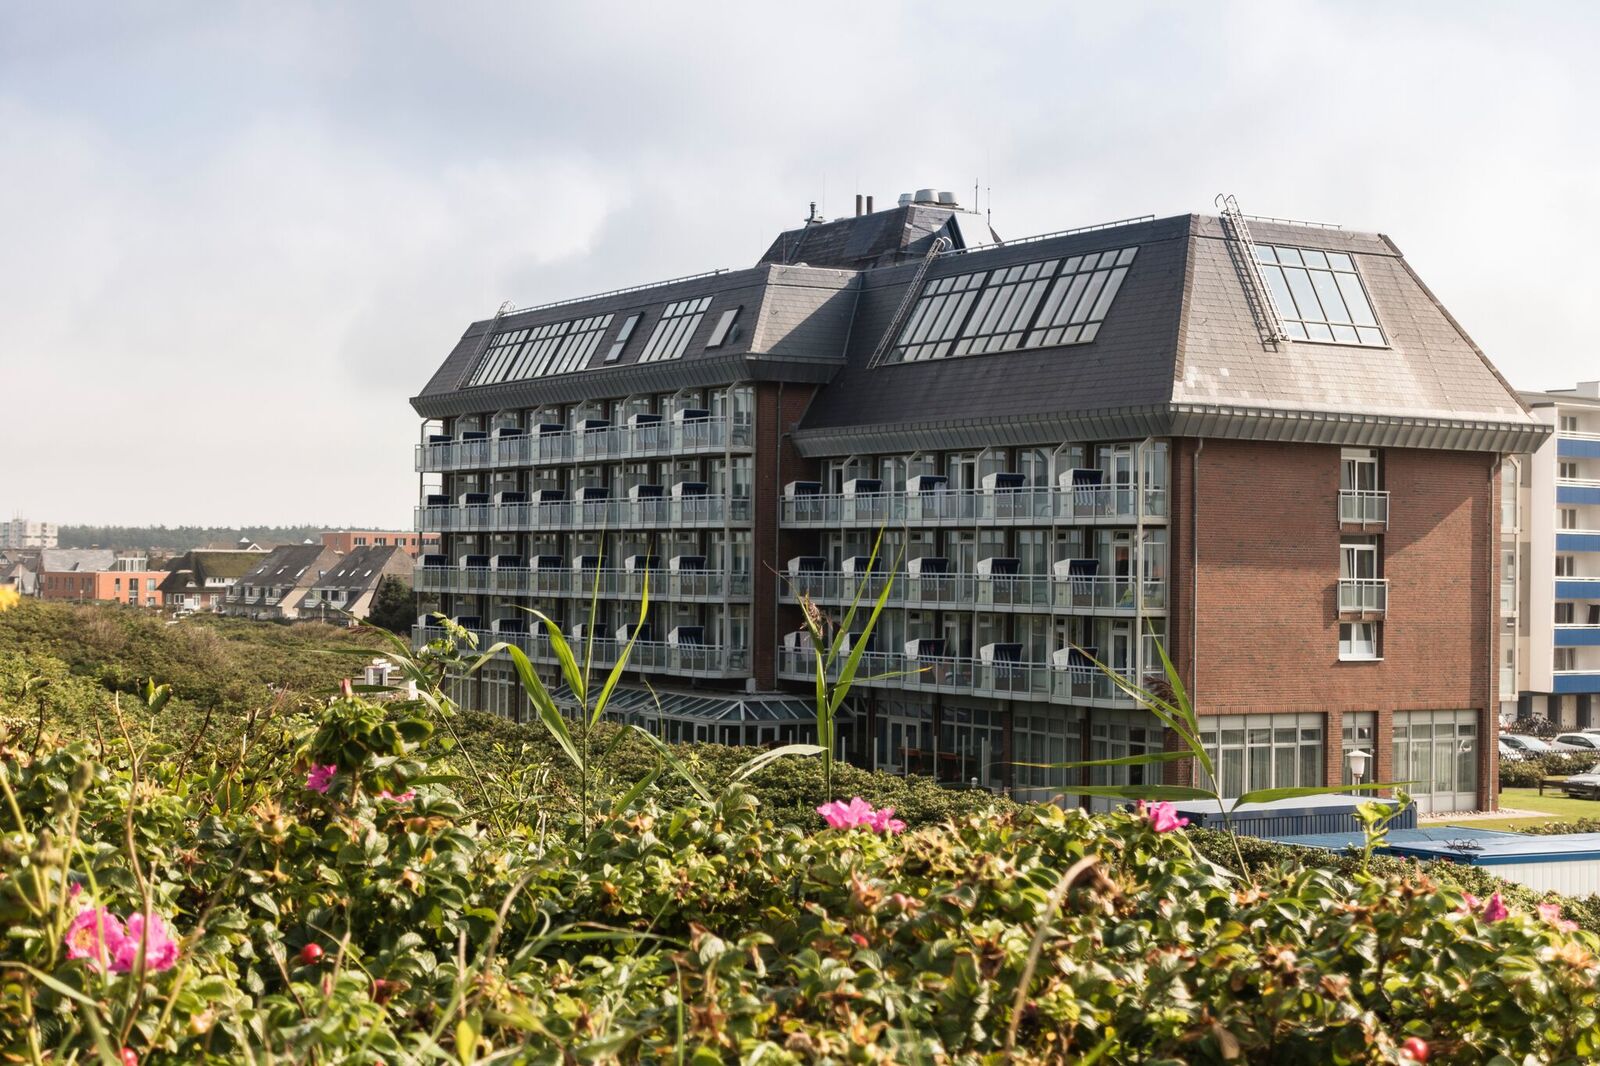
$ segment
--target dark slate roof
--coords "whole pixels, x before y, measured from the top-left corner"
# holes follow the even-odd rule
[[[819,382],[827,380],[842,359],[842,340],[849,332],[855,273],[834,269],[764,264],[745,270],[723,272],[527,310],[473,323],[412,405],[421,415],[432,417],[585,399],[602,388],[608,396],[726,383],[733,380],[786,380]],[[461,389],[484,348],[484,335],[609,313],[614,317],[584,370],[568,374]],[[638,359],[668,304],[708,295],[712,298],[681,358],[640,364]],[[627,317],[637,311],[643,315],[619,361],[610,365],[603,361]],[[723,311],[740,308],[733,336],[714,350],[705,346]]]
[[[1255,241],[1348,252],[1357,264],[1389,344],[1381,348],[1272,339],[1248,292],[1251,274],[1219,218],[1197,215],[1141,220],[984,247],[957,247],[928,261],[927,279],[1077,254],[1136,246],[1140,249],[1096,339],[1087,344],[871,367],[872,355],[891,331],[924,260],[892,251],[894,220],[899,218],[903,250],[931,247],[931,232],[910,233],[922,210],[915,206],[790,231],[764,257],[904,262],[858,270],[765,263],[751,270],[692,279],[508,316],[500,328],[649,306],[641,331],[645,336],[665,302],[710,293],[713,304],[683,360],[603,369],[485,389],[457,390],[488,323],[475,323],[413,406],[431,418],[748,379],[825,383],[794,435],[805,455],[1141,436],[1214,436],[1499,451],[1525,450],[1548,433],[1414,272],[1390,239],[1380,234],[1262,220],[1250,223]],[[757,319],[729,350],[703,351],[704,339],[720,309],[739,302]]]
[[[268,586],[309,587],[317,581],[319,569],[325,571],[339,560],[339,554],[318,544],[280,546],[262,556],[258,555],[260,562],[241,579],[239,583],[254,586]]]
[[[958,248],[988,244],[994,239],[983,216],[946,207],[912,204],[822,223],[811,224],[781,233],[761,258],[760,263],[804,264],[861,270],[917,259],[927,254],[937,236],[944,235]]]
[[[335,566],[314,582],[315,587],[364,590],[376,587],[385,575],[394,574],[409,580],[414,568],[414,559],[400,547],[391,546],[367,546],[356,548],[341,558]]]
[[[161,582],[160,591],[170,595],[204,590],[207,580],[238,580],[260,565],[266,557],[261,552],[237,550],[194,549],[172,559],[166,567],[170,575]]]

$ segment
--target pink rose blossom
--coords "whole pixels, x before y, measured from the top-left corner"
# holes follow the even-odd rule
[[[866,828],[876,833],[892,835],[904,830],[906,826],[903,821],[893,818],[894,810],[891,806],[878,811],[857,795],[847,804],[839,799],[815,808],[831,828],[838,829]]]
[[[68,890],[69,898],[75,899],[82,893],[82,885],[77,882],[71,882]]]
[[[1462,904],[1458,912],[1469,914],[1477,910],[1480,902],[1471,892],[1464,892]]]
[[[128,917],[125,937],[116,949],[111,968],[116,972],[123,973],[131,972],[136,966],[141,940],[144,945],[146,972],[161,972],[176,964],[179,951],[178,944],[160,915],[152,913],[147,926],[144,914],[136,913]]]
[[[1508,917],[1509,913],[1502,900],[1500,893],[1496,892],[1490,898],[1484,908],[1483,913],[1484,919],[1490,923],[1501,921]]]
[[[304,786],[309,790],[325,794],[329,789],[332,779],[337,771],[337,766],[332,764],[314,766],[307,774]]]
[[[398,803],[408,802],[414,798],[416,794],[414,790],[408,790],[403,793],[397,795],[392,793],[388,790],[383,790],[377,794],[377,798],[383,800]]]
[[[126,937],[123,923],[105,908],[91,907],[80,911],[71,922],[64,938],[68,959],[86,959],[90,968],[103,971],[110,965]]]
[[[1187,818],[1179,817],[1171,802],[1147,803],[1141,799],[1137,804],[1138,813],[1148,818],[1154,831],[1158,833],[1166,833],[1186,826],[1190,823]]]
[[[1579,927],[1577,922],[1562,918],[1562,910],[1559,904],[1553,903],[1538,904],[1536,909],[1543,920],[1560,931],[1565,932],[1576,931]]]

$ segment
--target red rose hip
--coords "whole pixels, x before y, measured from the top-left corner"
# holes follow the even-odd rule
[[[1408,1037],[1401,1043],[1401,1050],[1404,1055],[1419,1063],[1426,1063],[1430,1055],[1430,1048],[1426,1041],[1416,1037]]]
[[[323,949],[315,943],[306,943],[298,954],[299,961],[304,965],[313,965],[321,959],[324,953]]]

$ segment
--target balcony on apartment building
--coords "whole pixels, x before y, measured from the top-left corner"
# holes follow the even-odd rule
[[[1108,675],[1072,648],[1055,651],[1049,664],[1023,660],[1023,645],[1000,643],[985,645],[977,658],[945,655],[943,639],[920,639],[907,642],[905,653],[863,651],[854,682],[857,686],[1106,707],[1131,708],[1137,704]],[[778,676],[788,680],[815,681],[816,655],[805,632],[786,635],[778,657]],[[828,668],[835,678],[849,656],[840,653]],[[1152,673],[1146,683],[1157,680]]]
[[[569,561],[560,556],[538,556],[530,559],[509,555],[467,555],[455,566],[444,556],[426,555],[414,573],[413,585],[418,592],[539,597],[589,597],[638,599],[647,591],[651,599],[716,602],[732,598],[748,599],[752,591],[750,574],[708,569],[703,556],[674,556],[663,570],[658,561],[641,556],[628,557],[623,568],[600,568],[596,556],[580,556]]]
[[[1130,576],[1098,574],[1099,559],[1065,560],[1055,563],[1051,575],[1017,574],[1018,559],[1000,558],[979,560],[977,573],[949,573],[947,558],[926,557],[908,561],[907,570],[894,574],[887,605],[897,607],[968,610],[972,609],[1129,615],[1166,609],[1166,580],[1152,577],[1140,582]],[[846,560],[846,570],[836,571],[821,569],[827,560],[818,557],[799,557],[789,560],[783,585],[786,598],[797,599],[801,594],[822,605],[848,605],[859,592],[862,602],[875,603],[889,578],[885,573],[867,573],[865,557]]]
[[[816,527],[904,525],[1050,524],[1060,522],[1132,522],[1140,519],[1165,521],[1167,492],[1163,488],[1101,483],[1099,470],[1073,470],[1062,474],[1057,487],[1025,485],[1021,474],[989,474],[980,489],[949,489],[943,476],[923,475],[910,478],[904,492],[884,491],[878,479],[859,478],[846,482],[842,494],[822,494],[820,483],[799,481],[786,485],[781,512],[782,524],[792,527]]]
[[[634,485],[625,498],[613,498],[607,488],[578,488],[571,500],[563,490],[543,489],[530,494],[518,492],[463,493],[454,504],[447,496],[431,495],[415,511],[416,529],[425,532],[514,532],[534,530],[621,530],[625,529],[703,527],[750,522],[753,513],[749,496],[708,493],[705,482],[680,482],[671,486],[670,496],[658,485]]]
[[[1572,429],[1560,429],[1556,437],[1557,453],[1558,458],[1582,459],[1589,458],[1600,458],[1600,433],[1589,432]]]
[[[1386,529],[1389,521],[1389,491],[1378,490],[1340,489],[1338,503],[1340,524],[1346,526],[1357,526],[1367,529]]]
[[[645,625],[628,653],[627,670],[632,671],[710,678],[741,678],[750,675],[750,658],[748,648],[720,646],[706,642],[703,626],[679,626],[668,632],[665,640],[652,639],[652,627]],[[485,630],[477,617],[458,617],[455,622],[475,635],[480,653],[499,642],[519,647],[533,662],[557,666],[560,660],[547,634],[531,630],[524,619],[500,619]],[[579,624],[568,637],[575,654],[608,671],[629,644],[630,626],[621,627],[614,636],[588,639],[585,626]],[[446,630],[434,625],[421,625],[413,628],[413,642],[418,645],[444,638]]]
[[[1338,582],[1337,598],[1338,602],[1338,613],[1342,616],[1381,617],[1387,613],[1388,580],[1381,578],[1341,578]]]
[[[414,467],[419,473],[521,467],[598,460],[625,460],[745,451],[752,447],[752,431],[749,417],[713,416],[706,410],[683,410],[666,419],[659,415],[634,414],[625,425],[614,425],[603,419],[586,419],[575,428],[545,423],[530,429],[506,427],[492,431],[463,431],[458,438],[437,434],[415,448]]]

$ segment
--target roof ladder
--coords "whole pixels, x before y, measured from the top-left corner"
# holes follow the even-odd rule
[[[466,365],[456,387],[462,388],[479,363],[485,351],[499,331],[498,327],[502,319],[514,309],[514,302],[506,299],[500,306],[482,335],[470,361]]]
[[[1260,268],[1256,248],[1245,217],[1240,209],[1235,196],[1231,194],[1218,194],[1214,202],[1220,208],[1225,225],[1239,247],[1246,266],[1245,272],[1254,290],[1253,296],[1262,310],[1269,341],[1283,341],[1289,339],[1281,312]]]
[[[898,332],[910,306],[920,294],[923,280],[933,261],[954,244],[946,237],[941,235],[936,238],[907,288],[901,302],[868,362],[868,369],[874,368],[882,364]]]

